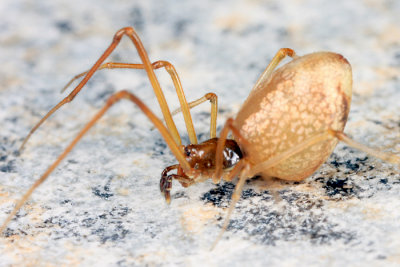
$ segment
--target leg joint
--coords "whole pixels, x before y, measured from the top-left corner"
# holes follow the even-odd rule
[[[217,103],[217,99],[218,99],[217,95],[214,93],[210,93],[212,92],[208,93],[205,95],[205,98],[211,102],[212,103]]]
[[[116,34],[114,36],[114,42],[116,41],[120,41],[122,37],[124,34],[129,35],[133,35],[135,31],[134,30],[132,27],[125,27],[116,32]]]
[[[289,48],[283,48],[279,49],[278,53],[279,53],[281,57],[288,56],[292,57],[292,58],[296,56],[296,54],[294,50]]]
[[[111,96],[110,97],[107,101],[107,105],[112,105],[121,99],[126,98],[130,98],[132,94],[129,92],[125,90],[121,90],[123,91],[119,91]]]

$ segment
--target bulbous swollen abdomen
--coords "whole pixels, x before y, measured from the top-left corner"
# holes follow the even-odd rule
[[[249,96],[241,108],[235,120],[234,125],[239,128],[241,133],[250,143],[250,147],[243,148],[253,165],[266,161],[318,134],[325,132],[329,129],[343,131],[350,108],[352,80],[351,68],[347,60],[338,54],[327,52],[320,52],[296,58],[273,73],[270,78],[257,88],[253,89]],[[276,166],[261,172],[261,176],[276,177],[287,180],[303,180],[317,170],[326,160],[332,152],[337,143],[337,139],[331,139],[309,147],[303,151],[287,159]]]

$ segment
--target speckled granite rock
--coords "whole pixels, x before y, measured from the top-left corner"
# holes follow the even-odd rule
[[[45,170],[75,135],[114,91],[127,88],[137,94],[159,114],[155,99],[143,72],[128,70],[105,70],[98,74],[74,101],[52,116],[32,138],[23,154],[18,156],[17,150],[28,131],[62,96],[58,91],[74,75],[89,68],[109,44],[115,31],[124,26],[135,26],[152,60],[166,59],[176,65],[188,99],[195,99],[212,90],[220,96],[219,129],[229,116],[233,116],[267,63],[280,47],[291,47],[301,54],[322,50],[331,50],[342,54],[352,63],[354,76],[354,97],[346,132],[360,142],[400,154],[400,22],[400,2],[396,1],[266,1],[167,1],[134,1],[82,1],[76,6],[70,1],[19,1],[3,0],[0,4],[2,18],[0,22],[0,173],[0,221],[4,219],[15,201]],[[112,109],[80,143],[43,186],[38,189],[10,225],[0,243],[0,265],[117,265],[240,266],[244,264],[254,266],[278,265],[283,266],[330,266],[400,265],[400,180],[399,169],[340,144],[322,168],[304,182],[297,183],[276,182],[269,184],[255,178],[247,183],[228,230],[215,250],[210,253],[209,248],[219,231],[234,185],[226,182],[216,186],[209,181],[184,189],[177,183],[173,186],[171,206],[166,205],[158,189],[161,169],[176,162],[158,133],[150,130],[151,124],[128,103],[122,103]],[[205,105],[193,111],[195,124],[201,140],[208,138],[209,106]],[[112,56],[115,61],[138,62],[139,58],[126,39]],[[178,105],[172,85],[166,72],[157,71],[172,109]],[[182,121],[178,118],[180,130],[185,131]]]

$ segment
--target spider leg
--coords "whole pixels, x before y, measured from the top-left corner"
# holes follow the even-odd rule
[[[288,150],[263,162],[257,164],[253,166],[246,162],[243,163],[232,171],[240,172],[240,176],[239,181],[235,187],[235,191],[232,197],[232,201],[229,208],[222,228],[220,233],[212,245],[212,249],[214,248],[222,236],[228,226],[231,215],[243,189],[244,182],[262,171],[275,166],[294,155],[301,152],[311,146],[329,139],[336,138],[350,146],[360,150],[380,159],[396,165],[400,168],[400,157],[394,154],[378,151],[356,142],[342,132],[329,129],[329,130],[313,136],[307,139],[299,144],[292,147]],[[221,133],[220,140],[226,138],[228,131],[232,130],[233,134],[236,129],[232,124],[232,120],[230,118],[227,122]],[[220,154],[217,147],[217,159]],[[246,160],[244,157],[238,164]],[[220,142],[224,142],[224,140]]]
[[[396,165],[400,168],[400,157],[394,154],[378,151],[356,142],[340,131],[330,129],[326,131],[311,137],[307,139],[301,143],[278,155],[267,160],[252,167],[248,175],[253,176],[259,173],[263,170],[270,168],[296,154],[313,145],[331,138],[336,138],[350,146],[360,150],[389,163]]]
[[[236,141],[244,147],[251,149],[251,145],[249,143],[240,133],[239,129],[236,128],[233,124],[233,120],[234,119],[230,118],[226,121],[225,125],[221,131],[218,141],[216,150],[215,171],[213,176],[212,179],[214,183],[218,183],[221,178],[222,173],[223,161],[223,151],[227,137],[230,131],[231,131]]]
[[[234,210],[236,204],[240,197],[245,181],[261,171],[274,166],[293,155],[300,152],[310,146],[330,138],[334,137],[331,131],[327,131],[327,132],[314,136],[310,138],[298,145],[293,147],[289,150],[277,156],[267,160],[266,161],[253,166],[248,162],[247,162],[245,157],[239,161],[238,165],[232,171],[236,171],[235,175],[240,172],[238,184],[237,182],[234,193],[232,196],[232,200],[225,218],[224,223],[219,234],[210,249],[213,250],[225,232],[229,224],[230,218]],[[222,166],[222,150],[229,131],[232,131],[233,135],[237,138],[240,143],[248,142],[244,137],[240,135],[239,131],[233,124],[233,119],[228,119],[224,127],[221,132],[221,135],[218,141],[216,156],[216,175],[212,178],[217,181],[221,174],[217,173]],[[244,147],[250,148],[251,144]]]
[[[213,250],[219,241],[221,239],[229,224],[230,218],[233,212],[237,202],[240,199],[241,193],[243,190],[243,186],[246,180],[251,177],[246,173],[248,172],[250,168],[250,164],[246,162],[242,159],[243,160],[239,161],[235,167],[231,172],[233,174],[229,175],[235,177],[240,171],[239,180],[235,187],[235,190],[232,196],[231,203],[225,218],[224,223],[219,234],[213,243],[210,250]]]
[[[190,112],[191,107],[188,103],[185,96],[182,85],[179,78],[178,74],[174,66],[170,62],[161,60],[152,63],[151,66],[155,69],[164,68],[169,74],[173,82],[180,104],[179,111],[182,111],[188,134],[191,144],[197,144],[197,137],[194,128]],[[144,64],[130,63],[108,62],[101,65],[97,70],[108,69],[144,69]],[[65,90],[76,80],[87,74],[90,71],[85,71],[73,77],[63,88],[61,92]],[[216,119],[216,114],[217,110],[215,109],[214,121]],[[177,113],[176,111],[172,113],[172,116]],[[213,113],[212,116],[213,119]]]
[[[341,141],[348,145],[373,156],[389,163],[396,165],[400,168],[400,156],[398,156],[394,154],[380,151],[376,149],[373,149],[369,147],[355,141],[348,137],[345,133],[338,131],[334,131],[332,130],[333,135]]]
[[[280,48],[273,58],[269,64],[263,72],[257,81],[253,88],[253,90],[257,89],[260,85],[264,83],[271,75],[274,70],[285,57],[288,56],[295,58],[297,57],[295,51],[289,48]]]
[[[252,147],[245,144],[249,144],[244,137],[240,133],[240,131],[233,126],[233,119],[229,118],[227,121],[222,131],[221,132],[217,147],[216,154],[216,169],[213,178],[213,182],[216,183],[218,182],[221,176],[222,172],[222,153],[225,141],[230,130],[235,138],[239,140],[239,143],[243,142],[244,146],[249,148]],[[297,57],[295,51],[289,48],[280,48],[259,78],[256,83],[251,92],[258,89],[260,85],[265,83],[266,80],[270,77],[274,70],[285,57],[289,56],[293,58]]]
[[[160,132],[163,137],[185,173],[194,174],[180,147],[175,142],[171,134],[161,121],[143,102],[130,92],[123,90],[125,91],[120,91],[111,96],[103,107],[85,126],[65,149],[62,153],[45,172],[40,178],[36,180],[34,184],[33,184],[16,204],[14,208],[0,227],[0,233],[3,232],[8,224],[18,211],[32,194],[36,188],[41,185],[81,139],[95,124],[105,113],[110,107],[122,99],[126,99],[131,101],[138,106],[141,110],[155,126]]]
[[[20,148],[22,150],[29,138],[43,123],[47,119],[56,111],[65,104],[71,102],[102,64],[106,59],[118,45],[123,36],[126,35],[131,39],[143,63],[143,67],[145,70],[152,86],[159,104],[168,129],[177,145],[181,145],[181,140],[165,98],[158,80],[156,76],[152,65],[140,39],[135,31],[132,27],[124,27],[115,34],[112,42],[109,46],[92,67],[85,75],[81,81],[69,95],[62,100],[55,106],[33,127],[24,140]],[[172,64],[165,67],[171,69]],[[172,68],[171,73],[175,73],[173,67]],[[187,109],[184,113],[190,112]]]
[[[198,99],[188,103],[189,108],[191,109],[207,101],[210,101],[211,107],[211,112],[210,131],[210,139],[215,138],[216,136],[216,125],[218,109],[218,98],[216,94],[214,93],[207,93],[202,97]],[[181,108],[177,108],[171,113],[172,115],[173,116],[183,111],[182,110]]]

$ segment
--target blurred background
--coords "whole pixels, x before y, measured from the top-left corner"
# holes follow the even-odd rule
[[[155,98],[144,72],[139,70],[103,70],[95,76],[71,104],[64,107],[47,121],[32,138],[25,151],[20,157],[16,151],[29,130],[44,114],[67,94],[60,95],[59,91],[73,76],[90,68],[111,42],[116,31],[125,26],[134,26],[152,61],[167,60],[174,64],[179,74],[188,100],[194,100],[211,91],[219,96],[219,130],[228,117],[234,116],[257,79],[279,48],[291,47],[300,55],[318,51],[333,51],[343,54],[352,65],[354,78],[352,110],[346,132],[360,142],[400,154],[400,125],[400,2],[395,0],[319,1],[315,0],[267,1],[256,0],[150,1],[45,1],[1,0],[0,5],[0,141],[0,220],[4,218],[14,202],[40,175],[113,92],[126,88],[141,97],[156,113],[160,114]],[[368,262],[377,264],[400,264],[399,198],[398,169],[341,145],[322,169],[300,185],[283,186],[280,193],[283,200],[277,204],[268,190],[256,183],[249,184],[250,196],[239,203],[232,225],[215,251],[209,253],[208,248],[216,236],[233,186],[228,184],[216,187],[210,181],[184,190],[179,184],[174,184],[172,204],[168,207],[157,190],[161,169],[176,162],[158,133],[150,130],[151,124],[128,103],[120,103],[88,135],[35,194],[18,219],[9,226],[7,238],[0,240],[0,260],[3,264],[92,265],[98,263],[106,265],[237,265],[245,263],[255,265],[361,265]],[[129,40],[124,38],[109,60],[120,62],[139,63],[139,57]],[[193,110],[194,124],[201,140],[207,139],[209,126],[209,105],[205,104]],[[179,105],[174,89],[166,71],[158,69],[157,73],[172,110]],[[184,140],[188,141],[181,118],[176,116]]]

